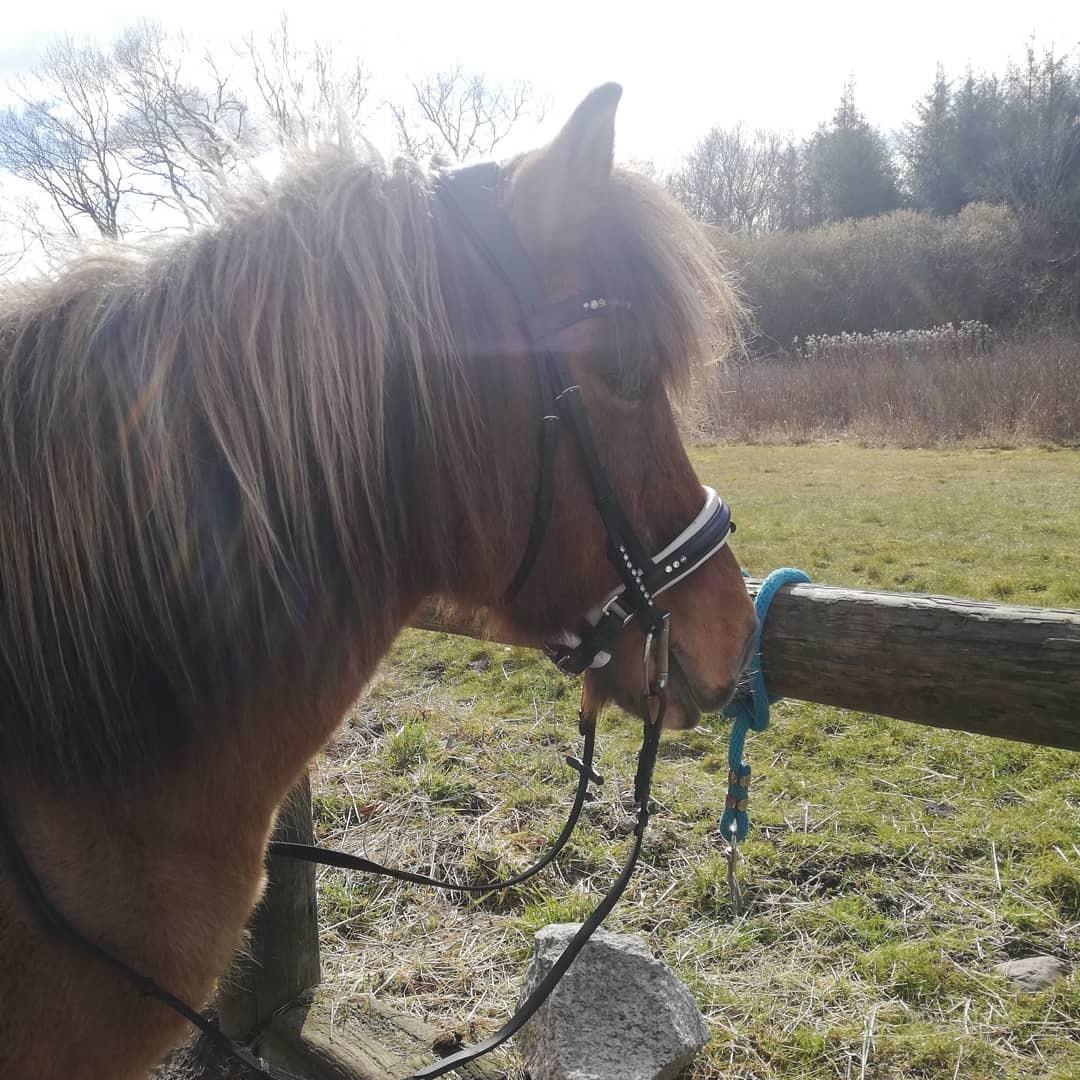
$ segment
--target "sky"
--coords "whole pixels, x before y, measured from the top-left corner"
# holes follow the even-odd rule
[[[619,118],[619,156],[670,167],[713,124],[774,128],[802,138],[831,115],[846,80],[854,77],[858,107],[888,133],[911,120],[913,104],[929,87],[938,63],[957,75],[969,66],[1000,72],[1034,34],[1040,46],[1080,51],[1080,4],[1073,0],[964,3],[907,0],[901,5],[837,2],[697,2],[617,0],[533,0],[527,3],[408,0],[285,3],[245,0],[141,0],[42,0],[33,4],[7,0],[0,43],[0,82],[28,68],[50,37],[63,32],[108,40],[134,20],[149,16],[185,33],[190,41],[218,44],[270,26],[284,9],[295,31],[332,39],[343,54],[355,51],[373,72],[372,99],[400,97],[408,79],[458,64],[501,80],[528,79],[550,104],[543,125],[523,125],[508,150],[518,150],[550,136],[584,93],[609,79],[622,82],[625,92]]]

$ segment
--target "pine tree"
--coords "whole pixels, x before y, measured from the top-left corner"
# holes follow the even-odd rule
[[[916,104],[917,121],[908,125],[901,142],[901,153],[905,163],[905,177],[914,205],[943,216],[958,212],[969,200],[960,166],[957,123],[951,85],[945,74],[943,67],[939,64],[933,85],[924,98]]]
[[[831,123],[820,127],[805,146],[805,162],[814,214],[819,220],[836,220],[867,217],[895,209],[900,201],[895,171],[886,141],[857,108],[853,82],[848,81]]]

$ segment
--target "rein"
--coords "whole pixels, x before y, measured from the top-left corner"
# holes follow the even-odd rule
[[[667,700],[669,616],[657,608],[655,598],[698,568],[725,545],[735,527],[728,507],[712,489],[704,488],[704,505],[694,521],[659,553],[652,556],[635,533],[613,489],[597,449],[579,386],[574,384],[564,356],[548,344],[551,337],[577,322],[631,308],[629,301],[587,293],[551,303],[547,300],[534,266],[498,202],[499,166],[487,163],[442,174],[435,189],[436,205],[446,211],[509,287],[519,306],[521,328],[536,362],[541,398],[540,464],[532,523],[521,560],[504,596],[504,604],[514,600],[534,570],[551,517],[555,452],[559,429],[567,426],[578,447],[597,511],[607,533],[607,555],[622,583],[585,618],[580,630],[546,646],[547,655],[566,673],[578,674],[610,662],[620,630],[636,618],[645,638],[641,704],[643,731],[634,781],[635,820],[632,843],[618,878],[543,979],[508,1021],[493,1035],[413,1073],[407,1080],[432,1080],[485,1054],[514,1035],[543,1003],[624,892],[635,870],[651,811],[650,791]],[[0,848],[24,896],[42,925],[135,985],[142,996],[156,999],[188,1020],[215,1045],[267,1080],[300,1080],[228,1039],[217,1025],[74,927],[49,899],[20,848],[6,818],[0,812]],[[550,850],[531,867],[505,880],[469,886],[383,866],[361,857],[314,846],[274,841],[269,845],[269,855],[387,876],[398,880],[466,893],[481,894],[521,883],[547,867],[565,846],[578,822],[591,783],[603,783],[593,767],[596,716],[581,709],[578,723],[584,741],[581,758],[566,758],[579,777],[568,821]]]
[[[57,908],[49,898],[17,842],[6,816],[0,813],[0,850],[19,887],[41,924],[56,936],[66,941],[79,951],[95,959],[134,986],[142,997],[156,1000],[179,1014],[195,1027],[217,1048],[239,1061],[253,1072],[270,1080],[304,1080],[294,1074],[278,1068],[228,1038],[215,1022],[157,984],[154,979],[141,973],[75,927]]]
[[[285,841],[271,841],[267,848],[270,855],[339,868],[374,874],[409,883],[450,891],[481,895],[518,885],[539,873],[557,857],[574,832],[587,796],[589,782],[603,785],[603,778],[593,768],[595,740],[595,717],[579,711],[579,729],[584,738],[581,758],[566,756],[566,763],[580,774],[571,810],[560,834],[545,854],[529,868],[503,880],[481,884],[462,884],[381,865],[365,858],[337,850]]]

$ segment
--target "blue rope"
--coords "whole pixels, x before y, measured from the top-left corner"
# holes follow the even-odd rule
[[[743,759],[745,739],[749,730],[762,731],[768,727],[770,705],[779,699],[769,697],[766,690],[761,659],[761,642],[765,621],[772,601],[779,589],[790,584],[807,583],[811,578],[802,571],[791,567],[773,570],[762,582],[754,602],[758,622],[748,674],[748,689],[741,691],[724,710],[724,715],[734,720],[728,745],[729,789],[719,829],[725,839],[745,840],[749,830],[748,800],[751,768]]]

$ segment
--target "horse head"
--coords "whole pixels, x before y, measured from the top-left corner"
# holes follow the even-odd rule
[[[597,505],[597,470],[606,476],[624,530],[640,541],[639,552],[659,553],[702,513],[704,496],[680,437],[673,402],[696,362],[709,361],[737,335],[740,309],[706,239],[676,203],[652,182],[613,167],[615,116],[622,89],[610,83],[588,94],[551,144],[469,179],[487,191],[456,196],[472,253],[443,275],[469,281],[469,303],[449,306],[474,334],[469,364],[480,406],[479,437],[493,518],[480,531],[500,537],[496,546],[477,541],[458,563],[463,572],[451,593],[468,604],[487,606],[505,631],[529,642],[581,642],[623,580],[625,593],[635,581],[620,572],[619,540]],[[692,727],[702,711],[724,706],[744,665],[755,620],[736,560],[725,544],[654,602],[657,610],[670,616],[672,690],[667,726]],[[586,656],[585,705],[593,710],[610,699],[628,708],[640,707],[642,641],[649,619],[639,618],[619,636],[617,647]],[[566,430],[556,439],[543,426],[575,415],[560,404],[567,391],[578,395],[590,447]],[[461,222],[450,220],[445,229],[461,233]]]

